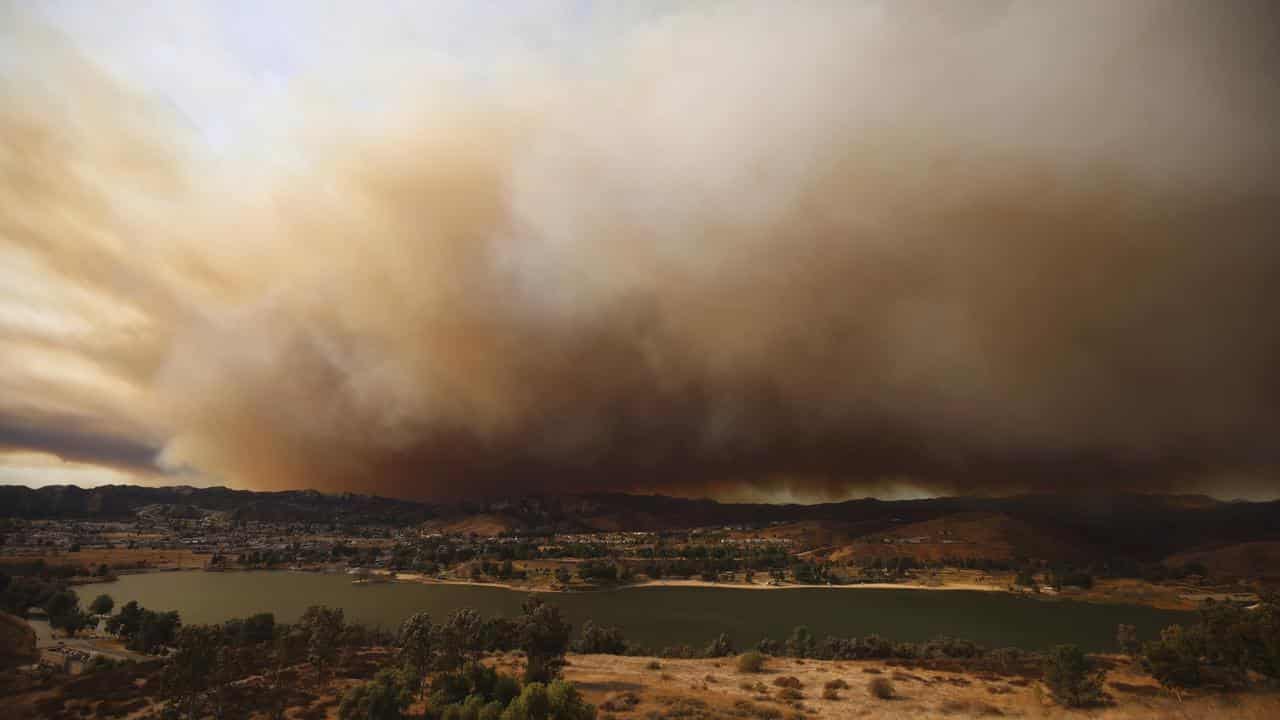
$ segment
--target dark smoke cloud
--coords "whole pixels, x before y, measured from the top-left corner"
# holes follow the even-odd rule
[[[128,386],[101,412],[125,418],[164,463],[253,488],[312,487],[425,497],[594,489],[832,497],[905,485],[933,492],[1204,488],[1227,494],[1275,489],[1280,423],[1280,163],[1275,10],[1267,3],[1133,2],[972,4],[756,4],[689,8],[636,27],[591,68],[553,65],[506,78],[482,95],[394,87],[391,120],[374,132],[347,131],[341,120],[312,115],[296,138],[309,165],[262,192],[253,167],[230,163],[214,171],[252,186],[240,196],[201,191],[201,166],[136,127],[107,90],[87,127],[18,86],[4,128],[26,127],[48,142],[9,145],[0,200],[39,201],[37,214],[0,210],[0,219],[52,279],[109,299],[122,334],[61,345]],[[126,179],[103,190],[95,176]]]
[[[157,471],[154,460],[160,448],[143,444],[133,439],[101,434],[90,428],[77,427],[76,419],[69,418],[44,418],[34,427],[26,418],[6,418],[0,415],[0,450],[47,453],[65,461],[80,462],[120,469],[144,475],[155,475]]]

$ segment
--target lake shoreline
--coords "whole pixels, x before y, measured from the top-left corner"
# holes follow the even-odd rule
[[[857,636],[876,634],[914,643],[941,635],[966,638],[991,647],[1018,645],[1030,650],[1070,641],[1093,650],[1113,647],[1116,624],[1132,624],[1149,638],[1168,625],[1185,621],[1189,614],[1162,612],[1139,606],[1070,602],[1036,602],[1020,594],[950,587],[958,592],[910,592],[924,586],[887,587],[861,586],[866,592],[822,592],[840,586],[814,586],[812,592],[751,592],[746,588],[669,580],[665,582],[538,595],[561,609],[567,622],[580,627],[586,620],[621,629],[625,636],[648,647],[700,646],[724,632],[741,644],[788,636],[798,624],[810,625],[818,635]],[[415,581],[353,583],[351,574],[336,572],[265,571],[209,573],[191,572],[122,575],[116,583],[76,588],[83,602],[100,592],[112,595],[119,607],[132,600],[147,608],[179,611],[184,623],[216,623],[269,611],[281,622],[293,622],[314,604],[343,608],[350,619],[373,627],[394,628],[417,611],[441,618],[466,607],[486,617],[514,616],[532,591],[507,584],[419,578]],[[749,589],[803,589],[799,586],[761,586]]]
[[[575,588],[560,588],[520,585],[508,583],[434,578],[415,573],[393,573],[393,581],[421,584],[459,585],[497,587],[509,590],[542,593],[585,593],[651,587],[663,587],[712,588],[746,590],[833,589],[874,589],[1000,592],[1009,593],[1008,589],[976,583],[948,583],[933,585],[902,583],[853,583],[836,585],[775,584],[735,582],[713,582],[701,580],[648,580],[640,582],[602,586]]]
[[[714,582],[697,579],[662,579],[610,585],[586,585],[573,587],[453,578],[436,578],[419,573],[376,570],[361,578],[353,577],[353,585],[374,585],[398,583],[425,585],[488,587],[521,592],[565,595],[586,594],[645,588],[702,588],[742,590],[793,590],[797,589],[963,591],[1000,594],[1046,602],[1067,601],[1108,605],[1130,605],[1162,610],[1185,611],[1198,609],[1199,605],[1181,596],[1132,596],[1107,590],[1097,590],[1064,594],[1047,589],[1042,592],[1014,589],[1002,584],[948,580],[931,583],[872,582],[823,585],[752,583],[738,581]],[[258,567],[210,569],[206,568],[155,568],[126,570],[107,578],[72,578],[72,585],[113,582],[120,576],[130,575],[198,571],[216,573],[273,572],[336,575],[348,575],[348,570],[336,567],[313,566],[309,567],[269,568]]]

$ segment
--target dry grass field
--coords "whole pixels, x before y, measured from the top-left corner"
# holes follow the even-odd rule
[[[76,552],[53,550],[27,554],[0,556],[0,565],[11,563],[29,562],[39,559],[50,565],[61,565],[82,566],[91,570],[104,563],[114,569],[129,569],[142,567],[152,569],[196,569],[205,567],[209,556],[182,549],[111,548],[107,549],[86,549]]]
[[[597,655],[573,655],[565,673],[600,710],[600,717],[621,720],[728,718],[952,718],[981,717],[1068,718],[1181,718],[1188,720],[1237,717],[1246,720],[1280,717],[1280,693],[1208,694],[1185,696],[1181,701],[1158,687],[1148,676],[1121,667],[1109,673],[1106,689],[1111,705],[1072,711],[1053,703],[1038,680],[1010,676],[978,675],[895,667],[872,661],[824,661],[771,658],[761,674],[738,673],[734,658],[677,660]],[[895,691],[892,700],[873,697],[869,685],[878,679],[888,679]],[[520,661],[512,659],[499,661],[513,671]]]

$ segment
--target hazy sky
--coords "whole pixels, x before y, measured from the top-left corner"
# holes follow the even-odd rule
[[[0,483],[131,482],[338,489],[417,497],[592,489],[650,490],[741,499],[796,499],[1081,489],[1196,490],[1223,496],[1280,497],[1280,138],[1280,13],[1270,1],[894,2],[0,2]]]

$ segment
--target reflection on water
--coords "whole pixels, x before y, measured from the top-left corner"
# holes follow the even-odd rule
[[[1154,637],[1163,626],[1188,619],[1191,613],[1159,610],[1137,606],[1038,600],[1001,593],[958,591],[800,588],[768,591],[721,588],[653,587],[594,592],[546,594],[546,599],[559,606],[576,628],[589,618],[599,624],[620,626],[628,639],[654,649],[681,643],[699,646],[725,631],[740,648],[754,644],[765,636],[783,640],[795,625],[806,624],[819,639],[828,635],[859,636],[875,633],[895,641],[923,641],[939,635],[967,638],[991,647],[1015,646],[1033,650],[1069,641],[1092,651],[1114,650],[1117,623],[1136,625],[1142,637]],[[178,609],[185,623],[209,623],[269,610],[281,621],[293,621],[312,603],[342,607],[349,619],[390,629],[410,614],[423,609],[440,618],[461,607],[473,608],[485,616],[518,614],[525,592],[493,587],[402,583],[354,585],[346,575],[276,571],[206,573],[190,571],[122,576],[118,582],[79,586],[82,602],[104,592],[114,596],[117,607],[131,599],[156,610]]]

